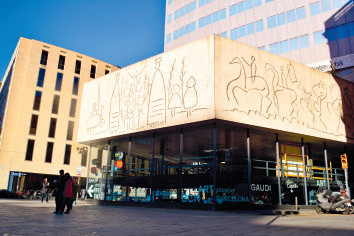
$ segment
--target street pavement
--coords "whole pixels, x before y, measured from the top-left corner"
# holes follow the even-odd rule
[[[80,201],[73,207],[73,211],[68,215],[57,215],[52,213],[55,207],[53,199],[50,203],[42,203],[38,200],[28,200],[0,199],[0,235],[126,235],[232,235],[338,235],[354,235],[354,215],[318,215],[314,212],[297,215],[261,215],[258,211],[242,212],[230,211],[226,212],[218,211],[206,211],[171,209],[93,205],[86,201]]]

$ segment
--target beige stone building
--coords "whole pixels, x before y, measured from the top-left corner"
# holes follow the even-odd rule
[[[142,205],[179,206],[177,207],[231,209],[243,207],[278,204],[316,204],[315,192],[320,185],[338,192],[338,184],[353,183],[353,169],[354,141],[353,84],[349,82],[282,57],[220,36],[212,35],[132,65],[84,85],[78,135],[78,142],[90,145],[106,145],[111,153],[103,161],[108,164],[109,174],[90,179],[89,189],[94,198],[110,200],[122,204],[127,201]],[[347,154],[349,165],[349,182],[341,165],[342,154]]]
[[[2,82],[0,97],[1,110],[0,115],[0,189],[12,192],[22,191],[26,189],[39,189],[43,177],[49,177],[51,182],[62,168],[73,176],[77,176],[79,167],[84,177],[86,172],[88,148],[76,143],[80,109],[82,88],[84,83],[95,79],[118,69],[118,67],[85,55],[39,41],[21,37],[18,43]]]

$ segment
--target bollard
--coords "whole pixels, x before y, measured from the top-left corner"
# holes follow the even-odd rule
[[[296,195],[295,198],[295,211],[298,211],[298,199]]]

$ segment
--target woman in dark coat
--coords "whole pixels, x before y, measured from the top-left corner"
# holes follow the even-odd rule
[[[65,176],[65,185],[63,195],[63,204],[62,209],[64,212],[65,206],[67,206],[67,210],[63,213],[68,214],[69,214],[70,210],[70,206],[72,194],[72,181],[71,177],[69,173],[66,173]]]

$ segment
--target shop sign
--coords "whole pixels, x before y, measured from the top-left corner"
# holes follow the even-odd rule
[[[294,182],[290,180],[287,180],[286,183],[287,188],[294,189],[294,188],[298,188],[298,184],[297,184]]]
[[[335,58],[331,60],[327,60],[313,63],[306,65],[308,66],[321,71],[326,72],[331,71],[332,69],[332,64],[337,69],[341,69],[353,66],[354,65],[353,56],[354,55],[347,55],[347,56]]]
[[[115,154],[116,155],[114,156],[120,160],[124,157],[124,153],[122,152],[116,152]]]
[[[232,202],[237,203],[235,202],[242,203],[249,202],[248,196],[237,195],[236,190],[237,189],[229,188],[217,188],[216,191],[217,195],[216,196],[216,201],[219,205],[220,204],[224,202]],[[197,202],[200,203],[202,199],[204,204],[208,204],[212,203],[212,197],[201,199],[202,194],[210,194],[210,196],[213,192],[214,186],[212,185],[206,185],[202,186],[202,184],[198,189],[198,193],[184,194],[182,194],[182,202],[184,203],[188,202],[193,203]]]
[[[98,183],[98,178],[89,178],[88,181],[88,183]]]
[[[317,184],[315,185],[320,186],[324,186],[322,187],[326,186],[326,181],[324,180],[317,180]]]
[[[95,174],[97,172],[97,168],[96,167],[92,167],[91,169],[91,173]]]
[[[251,184],[251,190],[254,191],[271,191],[271,185],[261,184]]]

